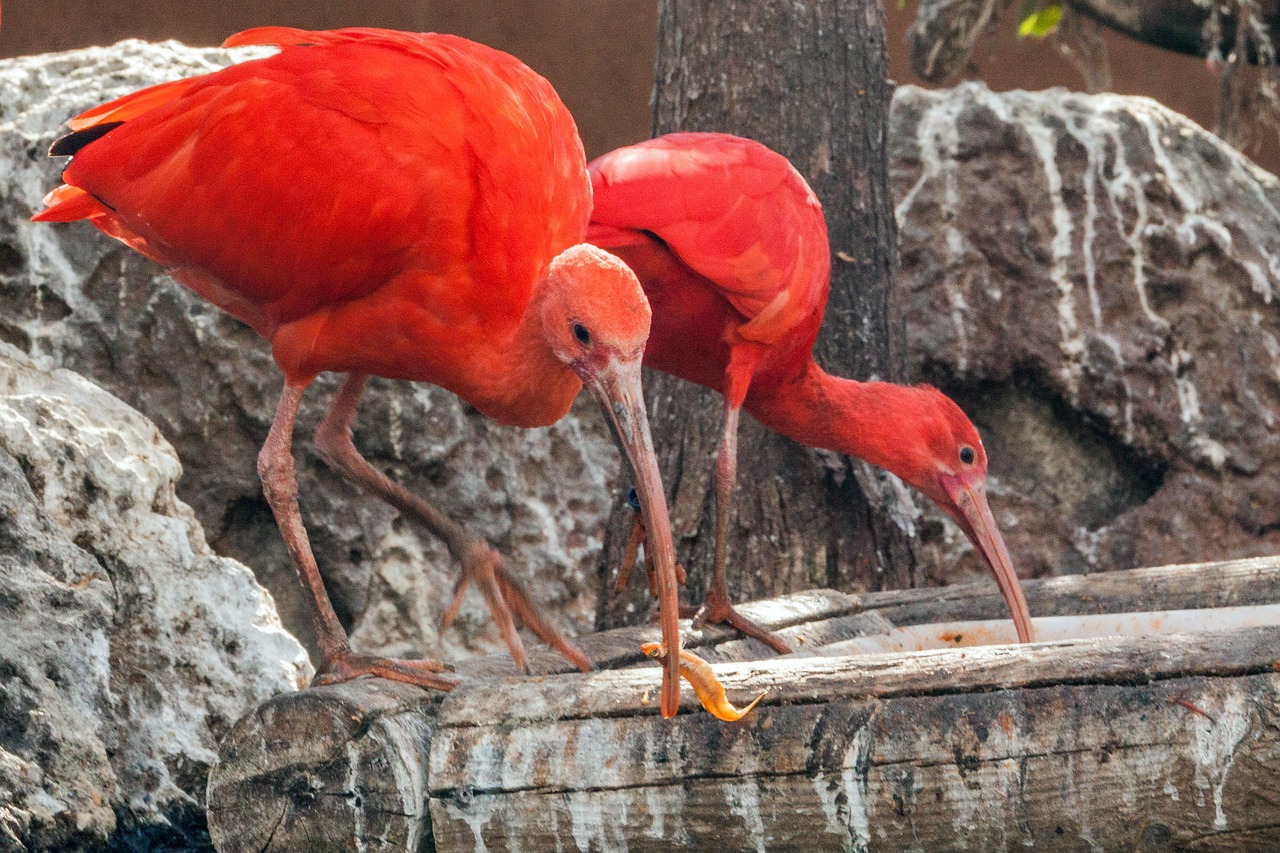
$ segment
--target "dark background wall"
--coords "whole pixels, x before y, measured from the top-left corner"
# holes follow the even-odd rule
[[[166,3],[159,0],[10,0],[5,4],[0,57],[111,43],[130,36],[151,40],[175,38],[193,45],[215,45],[232,32],[266,23],[316,28],[363,25],[456,33],[514,53],[552,81],[578,120],[589,157],[650,135],[656,0],[540,0],[536,2],[385,0],[362,7],[347,0],[242,0],[221,4],[180,0]],[[1150,96],[1206,126],[1212,126],[1218,81],[1201,60],[1169,53],[1108,34],[1115,92]],[[965,77],[985,79],[994,89],[1040,89],[1058,85],[1081,89],[1080,75],[1046,42],[1016,39],[1013,10],[1007,10],[981,41]],[[891,77],[902,83],[919,83],[908,67],[904,34],[914,13],[914,2],[901,9],[895,0],[886,3]],[[1280,166],[1280,146],[1263,132],[1262,144],[1247,149],[1260,163],[1275,172]]]

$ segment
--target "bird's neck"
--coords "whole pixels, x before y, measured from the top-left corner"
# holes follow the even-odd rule
[[[478,409],[501,423],[525,427],[547,426],[557,421],[567,413],[581,388],[581,382],[575,373],[551,351],[545,340],[538,303],[536,299],[511,334],[500,340],[491,340],[489,350],[473,364],[473,372],[483,388],[464,396]]]
[[[901,404],[910,395],[911,387],[882,382],[863,382],[831,376],[812,361],[793,378],[775,385],[750,390],[744,407],[761,423],[803,444],[857,457],[897,474],[906,467],[904,431],[909,425]]]

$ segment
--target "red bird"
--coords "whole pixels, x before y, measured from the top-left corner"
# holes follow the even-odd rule
[[[323,370],[349,374],[315,436],[322,455],[339,472],[427,524],[464,566],[449,617],[469,579],[478,583],[519,667],[526,660],[512,615],[584,668],[589,663],[538,612],[489,545],[372,467],[352,445],[350,427],[367,375],[428,382],[449,389],[500,423],[529,427],[551,424],[563,416],[584,383],[603,408],[637,476],[645,520],[655,537],[663,643],[679,648],[674,551],[640,386],[640,361],[650,324],[650,308],[633,274],[617,259],[583,242],[592,198],[583,149],[570,115],[548,82],[509,55],[457,37],[366,29],[311,32],[269,26],[237,34],[226,45],[281,45],[278,55],[142,90],[80,115],[50,154],[74,156],[37,221],[85,220],[170,269],[176,279],[249,325],[269,341],[286,383],[257,467],[296,570],[309,594],[320,648],[320,682],[371,674],[449,690],[454,683],[439,662],[382,659],[354,653],[329,603],[299,514],[291,437],[302,391]],[[672,717],[678,708],[678,655],[672,655],[663,675],[663,714]]]
[[[933,499],[962,529],[994,573],[1023,642],[1032,639],[1032,626],[1020,586],[985,497],[986,455],[975,427],[954,402],[934,388],[842,379],[826,374],[811,357],[829,290],[830,259],[826,228],[819,202],[800,174],[780,155],[754,141],[722,134],[677,133],[613,151],[589,164],[595,202],[587,239],[624,259],[639,276],[654,313],[643,364],[720,392],[724,399],[724,429],[715,467],[716,533],[714,572],[707,597],[694,622],[725,622],[786,652],[783,641],[746,620],[732,608],[726,589],[726,536],[736,472],[736,435],[740,408],[744,407],[761,423],[802,443],[860,458],[889,470]]]

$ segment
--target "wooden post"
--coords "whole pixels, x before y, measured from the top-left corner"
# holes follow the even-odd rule
[[[593,661],[627,669],[523,678],[498,674],[510,664],[498,657],[459,667],[465,684],[444,697],[385,682],[363,681],[278,697],[239,721],[225,742],[208,788],[210,831],[221,852],[373,849],[462,851],[885,850],[1025,849],[1280,850],[1280,802],[1272,796],[1280,752],[1280,625],[1212,633],[1114,638],[833,658],[793,657],[716,665],[716,672],[737,704],[768,690],[760,707],[740,723],[723,724],[701,710],[689,694],[678,718],[664,722],[658,712],[659,669],[639,656],[638,643],[657,634],[646,626],[581,638]],[[1280,557],[1027,582],[1032,613],[1044,615],[1280,602]],[[879,593],[858,598],[824,590],[750,605],[750,615],[810,650],[890,627],[890,612],[902,623],[977,616],[1000,597],[989,584],[970,588]],[[738,660],[767,654],[724,631],[707,631],[698,652],[711,660]]]

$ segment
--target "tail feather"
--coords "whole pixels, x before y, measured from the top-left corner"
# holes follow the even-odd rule
[[[45,209],[35,214],[31,220],[42,222],[67,222],[97,217],[112,214],[111,209],[98,199],[81,189],[64,183],[48,193],[44,199]]]
[[[48,152],[48,156],[70,156],[79,152],[83,147],[100,138],[115,128],[120,126],[123,122],[111,122],[89,126],[83,130],[77,130],[61,137],[54,142]]]
[[[202,75],[166,82],[139,90],[93,108],[70,120],[69,125],[73,131],[80,131],[110,123],[118,124],[138,116],[177,98],[192,85],[202,79]]]

